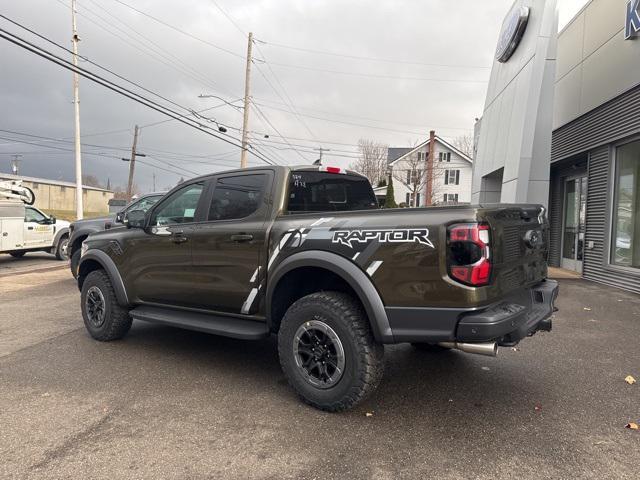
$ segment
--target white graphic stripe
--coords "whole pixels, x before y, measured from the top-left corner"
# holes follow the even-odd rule
[[[321,225],[323,223],[329,222],[329,221],[333,220],[333,217],[322,217],[315,222],[310,225],[310,227],[313,227]]]
[[[261,266],[258,266],[258,267],[253,274],[250,280],[250,283],[254,283],[256,280],[258,275],[261,268]]]
[[[357,254],[356,252],[352,258],[352,260],[354,260],[355,261],[360,254],[362,252],[357,252]]]
[[[381,265],[384,262],[380,260],[376,260],[370,264],[366,271],[369,276],[373,276],[373,275]]]
[[[250,292],[241,309],[241,313],[245,314],[249,313],[251,307],[255,298],[256,297],[260,287],[256,288],[253,288]]]

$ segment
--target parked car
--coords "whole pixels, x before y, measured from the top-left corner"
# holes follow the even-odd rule
[[[499,346],[511,346],[540,330],[549,331],[559,285],[547,278],[548,224],[542,207],[538,205],[456,206],[379,210],[371,185],[365,177],[334,167],[293,167],[276,166],[232,171],[196,178],[177,186],[147,212],[131,208],[126,215],[126,228],[92,234],[83,243],[78,275],[83,321],[90,335],[101,342],[125,337],[134,319],[244,339],[258,339],[277,334],[280,363],[287,379],[303,400],[322,410],[335,411],[350,409],[374,390],[382,377],[384,345],[410,342],[425,350],[453,349],[494,356]]]
[[[67,253],[70,258],[70,269],[75,278],[77,275],[77,270],[80,257],[80,250],[82,242],[86,239],[89,234],[113,228],[115,226],[123,226],[123,220],[126,212],[135,209],[145,211],[157,202],[167,192],[157,192],[142,195],[136,198],[120,211],[114,214],[108,216],[77,220],[70,225],[70,236],[67,249]]]

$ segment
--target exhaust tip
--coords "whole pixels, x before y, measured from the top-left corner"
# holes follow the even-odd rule
[[[443,347],[455,349],[468,353],[478,354],[493,357],[497,356],[498,346],[497,342],[470,343],[456,342],[441,342],[437,344]]]

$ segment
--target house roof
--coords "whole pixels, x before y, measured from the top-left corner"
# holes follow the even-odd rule
[[[72,182],[63,181],[32,177],[2,173],[0,171],[0,179],[11,180],[20,180],[33,183],[44,184],[68,187],[75,188],[76,184]],[[92,190],[106,192],[113,192],[110,190],[91,186],[83,185],[83,189],[88,190]]]
[[[427,140],[416,146],[412,148],[387,148],[390,153],[391,149],[395,151],[406,150],[393,158],[393,160],[389,160],[391,156],[388,152],[388,165],[393,165],[393,164],[416,151],[429,144],[430,139]],[[473,161],[470,157],[460,150],[454,146],[447,142],[437,135],[436,134],[435,140],[456,153],[463,159],[469,162],[469,163],[473,163]]]
[[[412,148],[398,147],[389,147],[388,149],[387,160],[388,164],[390,164],[400,157],[404,155],[412,150]]]

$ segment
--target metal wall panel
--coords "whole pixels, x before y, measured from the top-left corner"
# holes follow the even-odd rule
[[[553,132],[551,158],[552,162],[567,158],[640,132],[640,85],[618,97],[606,103]]]
[[[590,152],[589,159],[589,170],[587,202],[586,237],[586,245],[590,241],[594,241],[594,249],[585,249],[583,268],[583,278],[634,292],[640,294],[640,273],[634,274],[608,266],[608,252],[607,243],[609,223],[608,219],[609,199],[609,174],[612,154],[609,146],[603,146]]]

